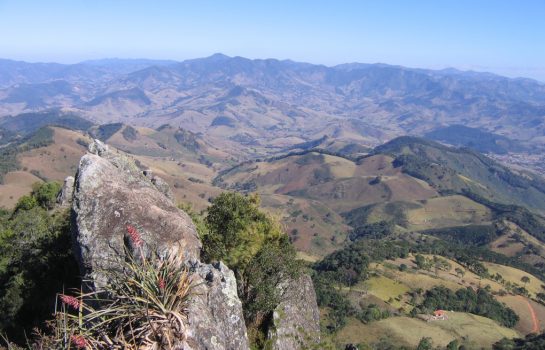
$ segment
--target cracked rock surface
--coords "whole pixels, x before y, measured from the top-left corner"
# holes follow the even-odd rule
[[[130,157],[110,149],[100,141],[96,141],[89,146],[89,153],[81,158],[75,180],[72,204],[72,223],[75,254],[83,277],[88,283],[87,288],[97,290],[106,283],[106,276],[100,271],[118,268],[126,253],[125,237],[127,225],[133,225],[141,234],[145,252],[155,251],[161,256],[172,255],[179,257],[194,270],[194,295],[189,307],[189,324],[187,332],[188,339],[179,349],[194,350],[228,350],[249,349],[246,327],[244,322],[241,302],[237,295],[236,279],[232,271],[222,263],[211,265],[200,262],[201,243],[192,220],[173,203],[170,190],[165,182],[158,178],[145,176]]]

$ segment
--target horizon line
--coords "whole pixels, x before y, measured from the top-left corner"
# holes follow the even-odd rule
[[[268,61],[289,62],[334,68],[345,65],[354,65],[385,66],[413,70],[432,71],[437,72],[454,70],[460,73],[473,73],[485,75],[490,75],[507,79],[520,80],[531,80],[541,84],[545,84],[545,80],[541,80],[537,78],[525,76],[508,76],[504,74],[492,72],[485,67],[481,70],[477,70],[473,68],[464,68],[448,65],[441,68],[435,68],[378,62],[369,63],[356,61],[339,63],[330,65],[323,63],[316,63],[305,61],[294,60],[289,58],[284,59],[271,57],[263,58],[252,58],[236,55],[231,56],[220,52],[216,52],[210,55],[188,58],[181,60],[165,58],[129,57],[112,57],[92,58],[81,60],[71,63],[64,63],[56,61],[40,60],[35,61],[31,60],[19,59],[0,57],[0,60],[31,64],[55,64],[67,66],[79,65],[102,61],[152,61],[163,62],[173,64],[178,64],[196,60],[209,59],[215,57],[222,57],[230,59],[242,58],[251,61]],[[529,69],[536,69],[531,67]]]

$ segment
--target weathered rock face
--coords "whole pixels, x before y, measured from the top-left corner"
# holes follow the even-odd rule
[[[172,200],[174,200],[174,195],[169,185],[161,178],[154,175],[153,174],[150,170],[146,170],[142,173],[154,184],[154,186],[168,198]]]
[[[189,324],[186,350],[208,350],[249,349],[241,303],[237,295],[236,280],[232,271],[222,264],[216,266],[200,263],[201,243],[191,220],[186,213],[178,209],[165,193],[165,183],[147,178],[131,159],[124,155],[111,151],[102,143],[97,141],[90,146],[91,154],[84,155],[80,162],[76,179],[72,208],[73,233],[75,245],[75,251],[84,278],[90,281],[89,288],[98,289],[107,282],[102,270],[115,268],[124,257],[126,247],[125,240],[127,224],[137,228],[143,239],[145,251],[153,250],[162,255],[175,255],[181,258],[195,269],[194,277],[195,293],[189,309]]]
[[[312,280],[308,275],[303,274],[296,280],[283,286],[284,290],[284,299],[278,306],[274,312],[273,317],[273,327],[268,336],[272,344],[272,349],[277,350],[292,350],[308,348],[310,344],[317,344],[320,340],[320,316]]]
[[[80,161],[75,187],[73,203],[75,237],[79,251],[77,255],[84,275],[95,283],[97,288],[101,282],[100,270],[110,268],[117,259],[123,258],[125,246],[124,239],[127,225],[135,226],[141,234],[147,248],[156,250],[160,255],[173,254],[180,256],[186,261],[195,261],[199,259],[201,244],[191,220],[185,213],[181,211],[129,162],[128,158],[116,158],[116,163],[98,155],[86,154]],[[113,158],[114,154],[108,155]]]
[[[71,176],[68,176],[64,181],[63,185],[60,192],[59,193],[56,200],[57,204],[58,205],[62,207],[69,207],[71,203],[73,195],[75,178]]]
[[[188,343],[192,344],[191,339],[197,340],[198,346],[193,349],[248,349],[246,328],[242,312],[242,306],[237,294],[236,279],[232,271],[221,262],[216,264],[201,264],[195,269],[199,280],[194,292],[199,295],[189,307],[189,321],[192,325]],[[224,322],[217,322],[218,315],[220,315]],[[241,310],[235,314],[232,309]]]

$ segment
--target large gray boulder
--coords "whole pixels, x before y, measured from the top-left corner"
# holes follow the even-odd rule
[[[320,315],[312,280],[309,275],[303,274],[298,279],[285,284],[279,287],[283,290],[283,301],[278,305],[273,314],[273,326],[269,332],[268,337],[274,350],[293,350],[310,348],[312,344],[317,345],[320,341]]]
[[[232,271],[222,264],[216,266],[200,263],[201,244],[194,225],[187,214],[175,206],[161,182],[147,178],[130,157],[112,150],[98,140],[90,146],[90,153],[81,158],[76,178],[72,206],[73,235],[75,252],[84,279],[89,281],[87,288],[97,290],[107,282],[104,270],[115,269],[125,257],[127,245],[125,239],[128,225],[134,226],[141,235],[146,252],[154,251],[163,256],[175,255],[192,267],[195,289],[189,310],[188,340],[181,349],[190,350],[208,350],[249,349],[241,302],[237,295],[236,280]]]
[[[74,185],[75,180],[73,176],[69,176],[65,178],[62,188],[61,189],[61,190],[57,196],[56,201],[57,205],[60,207],[68,207],[71,205],[72,197],[73,197]]]
[[[232,271],[221,262],[213,264],[200,264],[196,270],[200,284],[197,284],[194,293],[199,295],[189,307],[188,313],[191,326],[188,343],[192,345],[192,340],[197,340],[197,346],[187,349],[248,349],[248,343],[245,322],[243,316],[241,303],[237,293],[236,279]],[[234,313],[233,309],[241,311]]]

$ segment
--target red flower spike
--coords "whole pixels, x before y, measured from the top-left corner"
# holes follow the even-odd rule
[[[164,279],[163,278],[159,278],[159,281],[158,286],[161,291],[163,291],[166,287],[166,283]]]
[[[127,227],[127,231],[128,235],[132,242],[135,247],[141,247],[143,244],[143,240],[142,240],[140,235],[136,229],[136,228],[131,225],[128,225]]]
[[[79,335],[72,335],[70,339],[72,344],[73,344],[79,349],[86,349],[87,347],[87,341],[83,336]]]
[[[72,296],[64,295],[61,294],[60,297],[61,300],[64,304],[69,306],[77,310],[80,308],[80,301],[76,298]]]

